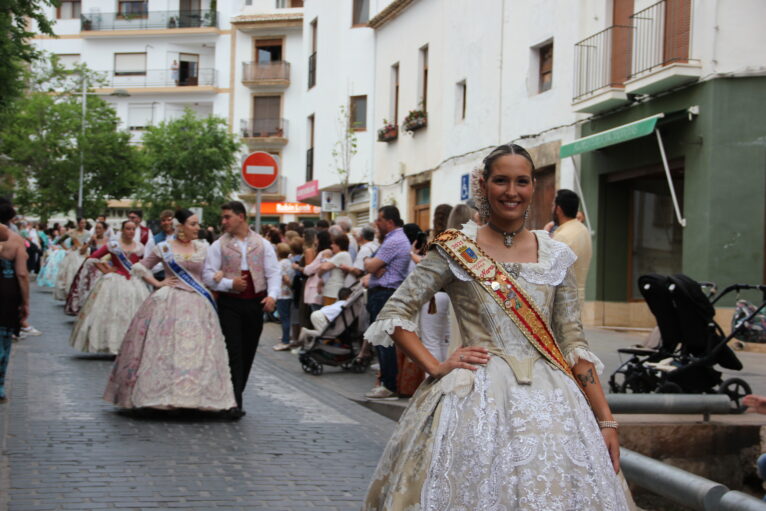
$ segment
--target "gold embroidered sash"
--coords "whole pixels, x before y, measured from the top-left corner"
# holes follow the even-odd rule
[[[491,258],[467,236],[458,230],[450,229],[438,236],[433,242],[437,244],[489,293],[497,304],[502,308],[527,339],[545,359],[577,382],[572,371],[560,350],[547,324],[533,299],[521,288],[501,264],[497,263]]]

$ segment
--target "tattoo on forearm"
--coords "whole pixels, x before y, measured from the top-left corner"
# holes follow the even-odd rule
[[[576,376],[583,388],[590,384],[595,384],[595,380],[592,367],[586,373],[582,374],[577,374]]]

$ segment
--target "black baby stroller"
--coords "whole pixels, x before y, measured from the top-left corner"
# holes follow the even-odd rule
[[[727,343],[736,336],[744,322],[740,322],[728,337],[714,320],[715,312],[714,304],[727,294],[753,288],[763,292],[763,303],[755,310],[754,315],[766,307],[766,286],[736,285],[730,286],[710,300],[702,290],[706,286],[715,288],[713,284],[705,283],[701,284],[682,274],[667,276],[650,274],[639,277],[639,288],[656,320],[662,339],[659,349],[630,348],[618,349],[619,353],[631,355],[610,377],[609,384],[612,393],[720,393],[728,395],[732,402],[732,411],[741,412],[745,410],[741,403],[743,397],[751,392],[750,384],[740,378],[732,378],[722,381],[721,374],[714,366],[737,371],[742,369],[742,364]]]
[[[364,311],[363,297],[365,289],[358,283],[352,287],[352,293],[347,299],[338,317],[327,325],[319,335],[308,340],[307,345],[299,352],[299,360],[304,371],[317,376],[322,374],[324,365],[339,366],[343,369],[359,373],[365,372],[371,363],[371,357],[363,352],[363,331],[360,319]]]

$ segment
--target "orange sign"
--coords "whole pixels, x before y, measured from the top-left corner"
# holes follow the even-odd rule
[[[264,215],[300,214],[313,215],[317,215],[321,213],[321,209],[320,207],[309,204],[297,202],[265,202],[261,204],[261,214]]]

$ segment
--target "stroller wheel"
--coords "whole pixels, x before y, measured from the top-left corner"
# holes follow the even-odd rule
[[[311,369],[311,374],[315,376],[320,376],[323,372],[323,365],[315,361],[313,361],[313,365]]]
[[[681,386],[673,382],[666,382],[661,384],[656,391],[656,393],[663,394],[679,394],[684,392]]]
[[[747,395],[752,393],[751,388],[747,382],[739,378],[731,378],[722,382],[719,386],[718,393],[725,394],[732,400],[732,413],[743,413],[746,408],[742,403],[742,399]]]

